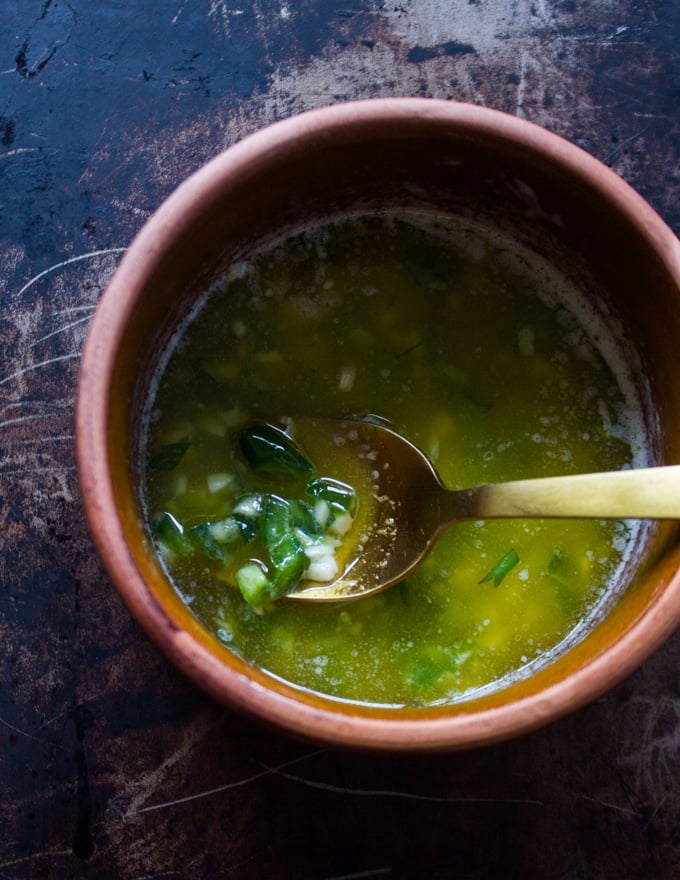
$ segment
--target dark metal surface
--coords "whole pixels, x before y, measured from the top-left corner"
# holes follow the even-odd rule
[[[76,370],[87,326],[105,283],[140,224],[181,179],[225,146],[270,121],[320,105],[358,97],[417,95],[462,99],[519,114],[573,140],[609,164],[646,197],[676,231],[680,231],[680,10],[677,0],[439,0],[242,0],[3,0],[0,9],[0,870],[2,880],[33,878],[365,878],[659,878],[680,877],[680,633],[628,681],[598,702],[526,738],[476,752],[431,758],[380,758],[317,749],[268,731],[212,703],[186,682],[158,655],[121,605],[95,557],[83,520],[74,469],[72,415]]]

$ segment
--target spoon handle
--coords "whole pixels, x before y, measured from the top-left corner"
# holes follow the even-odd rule
[[[484,485],[467,490],[448,492],[442,502],[441,513],[450,519],[523,518],[667,519],[680,519],[680,465],[524,480]]]

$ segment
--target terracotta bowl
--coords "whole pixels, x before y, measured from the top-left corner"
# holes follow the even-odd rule
[[[635,669],[672,632],[680,618],[680,551],[673,526],[662,524],[639,561],[639,572],[606,616],[579,643],[528,678],[491,693],[448,707],[402,710],[351,705],[299,690],[247,665],[206,631],[174,592],[156,558],[140,514],[137,462],[142,406],[161,350],[195,296],[222,272],[231,255],[279,230],[356,208],[429,206],[441,211],[485,217],[513,231],[540,252],[594,278],[611,313],[633,342],[651,403],[647,417],[653,457],[658,464],[680,462],[680,243],[653,210],[619,177],[577,147],[525,121],[479,107],[422,99],[388,99],[345,104],[308,113],[273,125],[225,151],[181,185],[145,225],[128,250],[100,303],[84,353],[78,391],[77,424],[78,466],[86,515],[101,559],[132,614],[174,664],[214,698],[297,736],[334,745],[385,750],[444,750],[481,745],[532,730],[590,701]]]

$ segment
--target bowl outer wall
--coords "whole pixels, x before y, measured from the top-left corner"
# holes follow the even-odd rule
[[[144,226],[126,254],[102,298],[85,347],[79,379],[76,434],[79,478],[87,518],[101,559],[133,615],[164,652],[195,682],[220,700],[300,736],[338,745],[391,750],[444,750],[484,744],[531,730],[589,701],[630,673],[671,633],[680,618],[680,585],[677,549],[666,555],[640,589],[625,597],[625,610],[569,653],[567,662],[558,663],[526,682],[480,699],[444,708],[402,711],[366,709],[298,691],[246,666],[207,634],[172,592],[159,571],[152,549],[143,539],[130,468],[111,464],[116,447],[129,447],[128,413],[136,402],[119,394],[135,367],[119,356],[134,335],[137,295],[153,277],[162,279],[167,250],[190,235],[198,239],[203,215],[218,209],[238,181],[271,168],[295,150],[332,143],[335,137],[345,142],[410,126],[415,132],[422,124],[449,129],[475,143],[488,137],[508,146],[509,151],[536,153],[583,188],[598,193],[613,214],[622,215],[658,259],[660,267],[680,291],[680,247],[674,235],[647,203],[610,170],[578,148],[536,126],[492,110],[435,100],[406,98],[365,101],[312,111],[276,124],[243,140],[210,162],[180,186]],[[675,399],[670,397],[666,409],[674,408]]]

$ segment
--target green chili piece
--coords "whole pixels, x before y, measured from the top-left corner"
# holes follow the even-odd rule
[[[188,438],[184,438],[177,442],[165,445],[155,454],[151,458],[149,462],[149,467],[154,470],[167,471],[173,470],[178,465],[191,444]]]
[[[256,562],[249,562],[237,570],[235,577],[240,591],[246,601],[253,607],[261,607],[271,601],[271,585],[268,576],[260,565]]]
[[[270,573],[274,598],[278,598],[293,589],[304,572],[307,561],[301,542],[295,535],[291,507],[288,502],[274,495],[267,495],[264,500],[261,519],[261,527],[263,543],[269,555],[272,569]]]
[[[323,500],[332,505],[340,507],[344,511],[351,514],[353,513],[356,505],[356,493],[351,487],[341,482],[329,477],[321,477],[313,480],[308,483],[306,489],[307,494],[319,500]]]
[[[303,575],[307,564],[307,558],[301,543],[295,535],[291,534],[269,549],[269,553],[272,569],[271,573],[272,599],[277,599],[293,590]]]
[[[180,555],[191,555],[194,551],[194,546],[192,542],[184,532],[184,528],[181,524],[173,515],[166,511],[160,514],[153,523],[153,533],[156,540],[168,551]]]
[[[221,561],[225,559],[224,553],[216,541],[212,532],[212,528],[210,523],[203,523],[190,528],[188,537],[197,550],[214,559]]]
[[[255,470],[278,473],[279,476],[313,472],[312,465],[284,431],[269,424],[259,424],[250,426],[242,431],[240,437],[240,448],[248,464]]]
[[[513,548],[504,555],[499,561],[478,583],[482,584],[493,580],[494,587],[498,587],[501,582],[520,561],[517,553]]]
[[[251,542],[258,535],[258,529],[256,520],[250,519],[247,517],[234,514],[229,518],[234,521],[240,532],[241,538],[245,543]]]
[[[301,499],[290,499],[289,504],[290,508],[291,520],[293,527],[299,529],[310,537],[316,537],[321,534],[321,529],[319,524],[314,515],[314,507]]]
[[[261,527],[263,542],[268,550],[292,533],[292,522],[291,509],[289,503],[276,495],[266,495],[263,502],[261,518]]]

